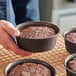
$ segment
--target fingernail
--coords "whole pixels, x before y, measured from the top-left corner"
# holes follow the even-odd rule
[[[20,33],[17,29],[14,33],[15,36],[19,36],[20,34]]]

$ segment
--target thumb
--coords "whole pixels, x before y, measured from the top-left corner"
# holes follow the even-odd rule
[[[0,22],[2,26],[2,27],[4,30],[5,31],[11,35],[14,36],[19,36],[20,32],[17,28],[14,27],[11,23],[7,21],[1,20]]]

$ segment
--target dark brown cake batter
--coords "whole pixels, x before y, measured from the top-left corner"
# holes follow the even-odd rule
[[[68,66],[73,72],[76,72],[76,57],[73,58],[73,59],[69,61]]]
[[[46,67],[40,64],[32,63],[25,63],[21,65],[17,65],[15,68],[11,69],[10,74],[9,72],[9,76],[51,76],[51,71]]]
[[[74,43],[76,43],[76,32],[72,32],[70,33],[69,33],[66,35],[66,39]]]
[[[27,38],[28,38],[35,39],[33,38],[37,39],[50,37],[54,35],[55,34],[55,30],[53,28],[46,26],[30,26],[22,30],[21,31],[20,37]]]

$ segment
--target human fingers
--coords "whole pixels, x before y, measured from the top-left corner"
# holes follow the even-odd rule
[[[4,30],[9,34],[13,36],[19,36],[20,33],[18,29],[17,29],[9,22],[4,20],[0,20],[0,27]]]
[[[4,47],[6,47],[6,46],[11,50],[15,52],[15,53],[19,55],[26,56],[31,55],[31,53],[25,51],[19,48],[10,35],[2,29],[0,29],[0,34],[1,38],[0,39],[0,43],[3,44]]]

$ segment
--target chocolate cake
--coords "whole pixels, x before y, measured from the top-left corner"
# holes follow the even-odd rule
[[[18,65],[12,69],[10,71],[9,76],[51,76],[51,71],[46,67],[40,64],[32,63],[24,63],[20,65]]]
[[[52,28],[48,26],[30,26],[22,30],[21,31],[20,37],[26,38],[37,39],[50,37],[54,35],[55,34],[55,30]]]
[[[76,73],[76,57],[73,58],[73,59],[68,62],[68,66],[72,71]]]
[[[76,43],[76,32],[71,32],[66,35],[66,39],[74,43]]]

